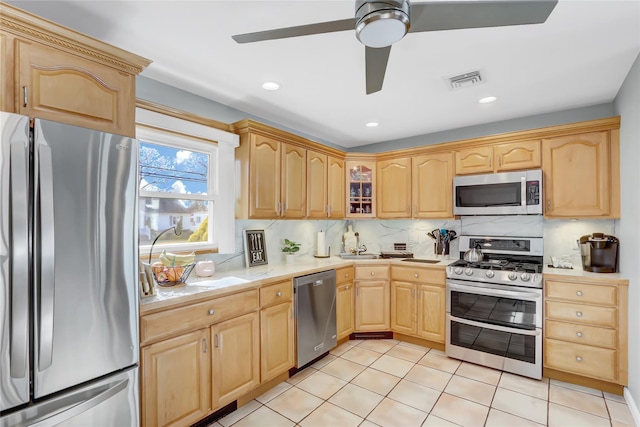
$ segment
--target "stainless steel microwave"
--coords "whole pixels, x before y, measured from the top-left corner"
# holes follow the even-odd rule
[[[454,181],[454,215],[511,215],[542,214],[543,197],[542,192],[542,170],[534,170],[463,176],[455,176]]]

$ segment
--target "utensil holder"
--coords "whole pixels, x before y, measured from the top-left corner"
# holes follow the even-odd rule
[[[434,249],[435,255],[443,255],[443,245],[444,247],[444,255],[449,255],[450,247],[449,242],[444,243],[442,242],[437,242],[435,243],[434,244]]]

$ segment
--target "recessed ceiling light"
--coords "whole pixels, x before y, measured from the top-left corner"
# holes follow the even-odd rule
[[[261,86],[266,90],[273,91],[278,90],[280,86],[277,83],[273,82],[266,82]]]
[[[487,97],[481,98],[478,102],[482,104],[490,103],[496,101],[497,99],[497,97],[493,96],[489,96]]]
[[[366,122],[366,127],[375,127],[379,126],[379,123],[377,122],[368,122],[367,124]]]

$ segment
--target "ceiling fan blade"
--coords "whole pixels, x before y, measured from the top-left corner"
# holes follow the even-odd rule
[[[349,19],[304,25],[257,32],[231,36],[238,43],[246,43],[285,38],[295,37],[308,35],[328,33],[349,30],[354,30],[356,21],[354,17]]]
[[[366,47],[365,51],[366,81],[366,94],[368,95],[380,91],[382,88],[388,60],[391,48],[391,46],[380,48],[376,48]]]
[[[557,0],[498,0],[496,1],[478,1],[415,3],[410,6],[411,21],[409,33],[458,29],[492,27],[544,23],[557,4]]]

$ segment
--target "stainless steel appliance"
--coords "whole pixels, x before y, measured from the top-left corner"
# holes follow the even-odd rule
[[[336,274],[334,269],[294,278],[294,301],[297,324],[297,352],[296,367],[300,368],[330,351],[337,343],[336,314]]]
[[[538,379],[542,377],[542,333],[543,311],[542,284],[542,238],[460,236],[460,257],[468,250],[480,246],[484,258],[476,263],[461,259],[447,266],[446,295],[446,354],[451,357]]]
[[[0,426],[130,426],[139,424],[138,371],[138,312],[136,207],[137,191],[137,140],[39,119],[33,120],[31,128],[29,117],[0,112],[1,134],[0,167],[0,417]]]
[[[458,176],[454,177],[454,215],[505,215],[542,214],[543,197],[542,192],[542,170],[528,170],[523,171],[476,175]]]

